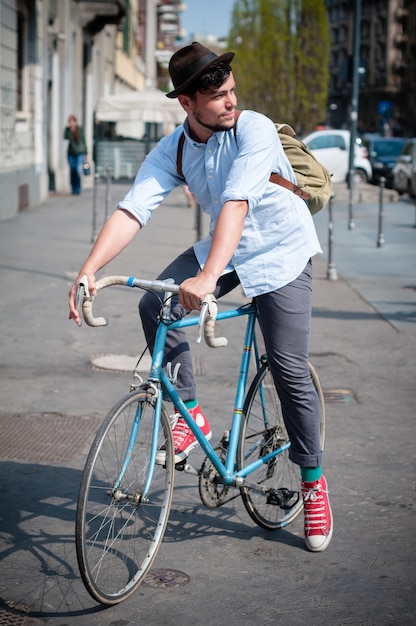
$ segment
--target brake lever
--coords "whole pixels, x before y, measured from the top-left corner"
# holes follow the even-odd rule
[[[205,325],[205,320],[209,311],[209,302],[205,300],[203,300],[200,313],[198,327],[198,335],[196,341],[197,345],[201,343]]]
[[[91,298],[88,285],[88,281],[87,276],[83,276],[79,282],[77,287],[76,296],[76,308],[80,317],[79,327],[82,325],[82,306],[85,300]]]

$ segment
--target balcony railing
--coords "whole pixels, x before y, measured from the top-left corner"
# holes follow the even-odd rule
[[[125,0],[77,0],[79,7],[79,15],[81,25],[92,34],[99,32],[108,24],[118,24],[126,13],[126,4]]]

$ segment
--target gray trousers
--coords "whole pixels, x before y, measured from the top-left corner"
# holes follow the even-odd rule
[[[321,463],[320,428],[320,406],[318,397],[309,373],[308,353],[311,313],[312,285],[312,265],[311,260],[297,279],[289,284],[275,291],[256,297],[259,319],[270,367],[281,403],[284,420],[291,442],[290,457],[293,462],[304,467],[318,467]],[[166,345],[165,363],[171,362],[173,369],[177,362],[181,364],[178,374],[177,389],[183,402],[197,398],[190,349],[185,330],[180,329],[168,333]],[[199,265],[191,247],[173,261],[160,275],[159,279],[173,278],[176,284],[180,284],[186,279],[199,273]],[[139,310],[146,339],[152,352],[160,307],[160,302],[154,293],[148,292],[140,299]],[[228,293],[240,283],[235,271],[220,277],[214,295],[219,299]],[[172,317],[177,320],[188,314],[175,297],[172,309]]]

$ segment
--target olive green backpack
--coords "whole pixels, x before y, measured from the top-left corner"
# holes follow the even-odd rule
[[[296,176],[297,185],[276,173],[271,174],[270,181],[288,189],[305,200],[312,215],[317,213],[327,205],[332,193],[332,183],[330,175],[326,168],[318,162],[305,144],[296,138],[296,131],[287,124],[275,124],[276,129],[287,157]],[[182,155],[185,136],[183,132],[178,142],[177,161],[177,172],[183,179],[182,162]],[[240,111],[236,111],[236,123],[239,116]],[[233,129],[236,137],[236,124]]]
[[[309,197],[305,199],[312,214],[316,213],[323,209],[327,204],[332,194],[332,183],[330,175],[326,168],[320,163],[316,159],[305,144],[296,138],[296,133],[294,129],[287,124],[275,124],[282,146],[295,174],[298,188]],[[284,183],[274,180],[273,182],[286,186]],[[280,176],[273,173],[271,179],[275,176]]]

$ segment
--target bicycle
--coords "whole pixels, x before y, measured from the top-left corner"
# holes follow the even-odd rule
[[[142,380],[136,369],[129,393],[118,401],[108,414],[97,434],[87,457],[80,486],[76,517],[76,550],[81,577],[90,595],[101,604],[113,605],[129,597],[143,581],[153,562],[162,543],[171,508],[175,471],[181,470],[197,476],[200,497],[205,507],[216,508],[240,494],[248,514],[257,525],[272,531],[291,524],[303,509],[299,469],[288,460],[290,442],[283,422],[280,404],[268,365],[267,356],[260,353],[256,335],[257,315],[255,300],[240,307],[219,312],[214,297],[204,298],[200,315],[192,315],[176,321],[171,320],[171,298],[180,288],[169,281],[151,281],[121,276],[101,278],[96,284],[97,292],[110,285],[124,285],[162,293],[160,321],[158,327],[148,380]],[[192,419],[174,387],[177,372],[172,372],[170,367],[162,368],[167,330],[198,325],[198,343],[203,335],[208,346],[217,347],[227,344],[225,337],[215,337],[215,324],[220,321],[246,316],[247,320],[233,415],[231,425],[214,449]],[[169,398],[192,430],[206,456],[199,470],[191,466],[186,459],[175,465],[171,421],[162,396]],[[105,318],[94,318],[91,301],[86,280],[81,282],[77,301],[89,326],[101,326],[107,324]],[[319,397],[321,408],[321,442],[323,448],[325,433],[325,415],[323,394],[316,371],[310,363],[311,376]],[[156,464],[156,455],[162,445],[166,451],[165,465]],[[252,381],[248,384],[249,368],[252,354],[255,360],[256,372]]]

